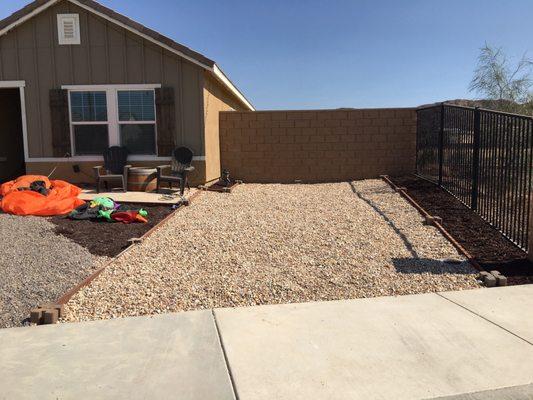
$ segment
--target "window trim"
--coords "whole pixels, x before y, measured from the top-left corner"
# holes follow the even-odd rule
[[[139,125],[143,124],[150,125],[154,125],[155,143],[155,154],[137,154],[131,156],[158,158],[158,148],[157,144],[158,136],[157,109],[155,90],[161,88],[161,84],[134,84],[130,85],[63,85],[62,88],[68,91],[68,106],[71,148],[71,154],[75,157],[83,157],[85,156],[76,154],[74,135],[74,125],[108,125],[108,140],[109,146],[121,146],[120,133],[120,125],[125,125],[130,124]],[[154,91],[154,103],[155,121],[119,121],[118,95],[118,91],[146,91],[149,90]],[[72,117],[71,96],[71,92],[106,92],[107,112],[107,121],[95,121],[73,122]]]
[[[98,90],[78,90],[68,90],[68,96],[67,94],[68,102],[69,123],[70,131],[71,154],[76,157],[91,156],[86,154],[76,154],[76,145],[75,140],[74,127],[78,125],[106,125],[108,128],[108,144],[111,145],[110,118],[109,111],[110,113],[109,102],[109,93],[105,90],[102,89]],[[106,121],[73,121],[72,114],[71,94],[76,92],[105,92],[106,94],[107,117]]]

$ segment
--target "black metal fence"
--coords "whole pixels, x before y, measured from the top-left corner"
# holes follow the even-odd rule
[[[417,174],[438,184],[477,213],[509,239],[524,250],[528,248],[528,229],[530,197],[532,181],[533,141],[533,118],[526,116],[445,104],[418,109],[417,114]]]

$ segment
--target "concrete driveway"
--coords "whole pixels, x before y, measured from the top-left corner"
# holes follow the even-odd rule
[[[47,399],[95,398],[162,399],[434,399],[533,399],[533,323],[528,316],[533,308],[533,285],[442,293],[314,303],[223,309],[52,326],[0,330],[0,399],[34,398]]]

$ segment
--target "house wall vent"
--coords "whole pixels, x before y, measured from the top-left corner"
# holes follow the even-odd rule
[[[58,14],[58,37],[60,45],[77,45],[81,44],[80,33],[79,14]]]

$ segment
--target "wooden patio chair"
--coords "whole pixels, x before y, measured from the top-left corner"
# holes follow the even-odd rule
[[[188,182],[188,176],[195,168],[191,165],[193,158],[193,154],[192,150],[186,147],[180,147],[174,150],[171,165],[163,165],[157,167],[157,192],[160,193],[161,185],[163,182],[168,183],[170,189],[172,189],[172,183],[179,183],[180,187],[180,195],[183,196],[186,186],[190,189]]]
[[[113,146],[103,152],[104,166],[97,166],[93,167],[96,181],[96,192],[100,193],[101,182],[104,182],[107,190],[108,187],[108,181],[116,181],[121,180],[122,186],[122,190],[126,193],[128,182],[128,175],[131,165],[127,165],[128,151],[125,147]]]

